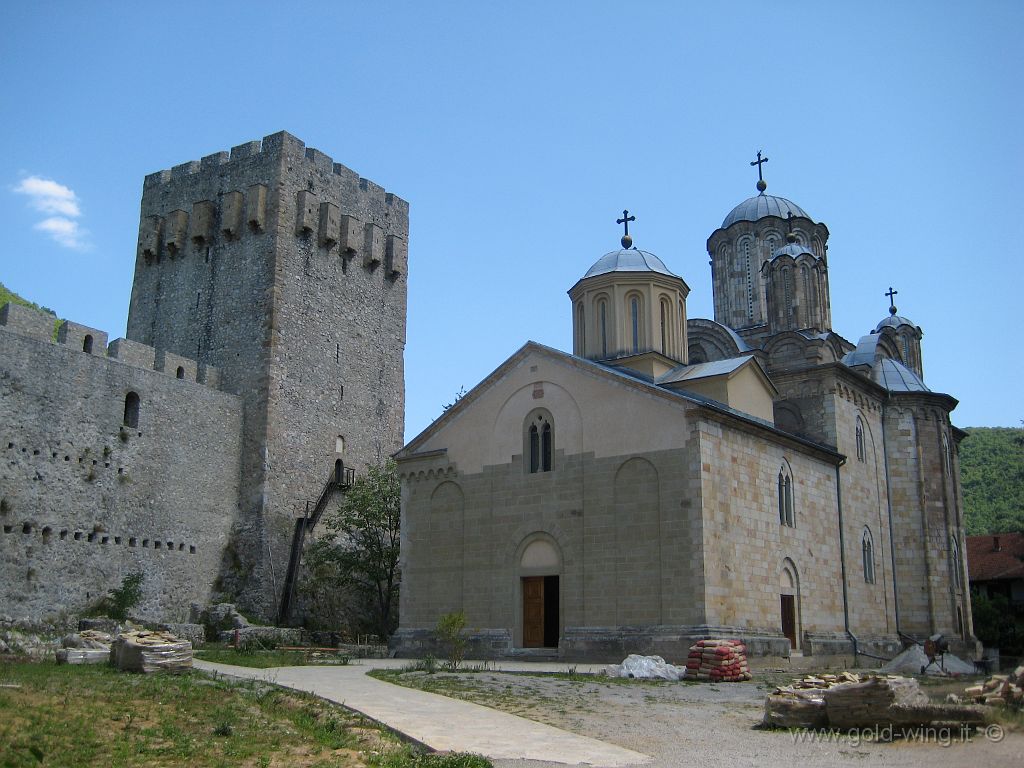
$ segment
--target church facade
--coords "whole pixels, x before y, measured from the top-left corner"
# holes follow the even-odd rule
[[[974,655],[956,444],[964,436],[949,420],[957,401],[924,385],[919,327],[890,308],[890,315],[854,344],[831,329],[826,226],[785,198],[768,195],[761,180],[757,195],[737,205],[709,239],[715,319],[687,319],[688,285],[653,254],[633,247],[625,211],[622,248],[602,256],[569,291],[574,334],[572,355],[530,341],[397,454],[403,487],[403,578],[400,628],[392,643],[404,654],[438,653],[432,630],[443,613],[465,612],[471,654],[487,658],[526,655],[612,661],[634,651],[678,658],[696,638],[715,636],[743,637],[753,652],[770,655],[895,655],[903,638],[945,634],[955,649]]]

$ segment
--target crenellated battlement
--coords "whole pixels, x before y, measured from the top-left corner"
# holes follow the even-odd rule
[[[108,334],[103,331],[69,321],[63,321],[54,329],[56,321],[54,316],[26,306],[9,302],[0,308],[0,332],[7,332],[64,347],[82,354],[118,361],[123,364],[164,373],[181,380],[192,382],[219,389],[221,376],[218,369],[141,343],[123,338],[114,339],[108,343]]]
[[[407,271],[408,203],[284,131],[239,146],[148,175],[145,180],[137,257],[147,266],[197,253],[207,256],[210,246],[229,246],[274,232],[312,241],[320,250],[356,261],[371,271],[384,264],[383,276],[395,282]]]

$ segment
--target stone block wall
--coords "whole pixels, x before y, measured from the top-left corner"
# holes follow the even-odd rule
[[[18,321],[0,325],[0,526],[0,612],[15,619],[38,621],[50,615],[79,612],[120,584],[125,575],[139,570],[145,573],[139,616],[156,620],[185,620],[191,602],[208,602],[228,557],[228,532],[237,514],[241,404],[238,397],[137,364],[154,360],[154,349],[114,342],[110,347],[122,357],[105,356],[101,343],[105,335],[95,331],[93,352],[83,351],[84,327],[66,323],[56,342],[24,329],[53,323],[53,316],[41,316],[36,324]],[[138,423],[131,429],[124,424],[125,400],[129,392],[139,396]]]

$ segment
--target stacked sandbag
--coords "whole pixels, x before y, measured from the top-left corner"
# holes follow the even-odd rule
[[[189,670],[192,666],[192,646],[190,642],[182,640],[168,632],[134,630],[123,633],[115,639],[110,651],[110,658],[115,667],[121,670],[145,673],[160,672],[180,673]]]
[[[737,682],[750,680],[751,676],[746,654],[746,647],[740,640],[730,639],[710,639],[699,641],[690,647],[686,667],[688,676],[701,680],[709,680],[719,682]]]
[[[56,651],[56,660],[58,664],[100,664],[107,663],[110,658],[111,635],[105,632],[96,630],[85,630],[65,636],[61,641],[62,647]]]

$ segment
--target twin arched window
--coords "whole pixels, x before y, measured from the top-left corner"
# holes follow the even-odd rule
[[[792,478],[787,466],[783,465],[778,476],[778,503],[780,522],[783,525],[790,527],[795,527],[795,520]]]
[[[875,584],[874,554],[873,545],[873,539],[869,528],[865,528],[862,538],[862,559],[864,579],[866,583]]]
[[[545,411],[531,415],[527,429],[526,439],[527,437],[528,473],[550,472],[553,468],[553,429],[551,417]]]

